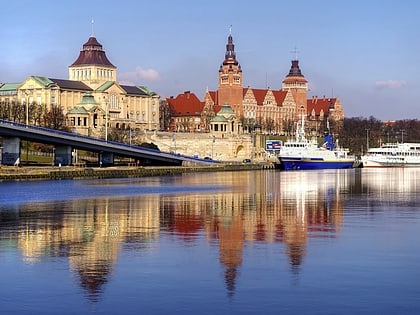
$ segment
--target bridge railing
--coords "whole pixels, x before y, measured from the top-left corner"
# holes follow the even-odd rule
[[[48,128],[40,126],[32,125],[27,125],[23,123],[16,122],[3,119],[0,119],[0,123],[7,124],[23,128],[28,129],[43,131],[50,133],[61,135],[78,139],[83,139],[91,141],[98,141],[102,143],[107,143],[120,146],[129,147],[137,149],[137,148],[143,150],[151,152],[159,152],[159,150],[139,146],[135,146],[120,142],[113,141],[107,140],[100,138],[82,135],[71,132],[60,130]]]
[[[14,127],[19,127],[23,129],[28,129],[41,131],[51,133],[68,137],[76,139],[83,139],[89,141],[95,141],[123,147],[153,153],[168,154],[166,155],[182,159],[186,159],[192,161],[202,161],[208,163],[219,163],[218,161],[212,160],[208,160],[184,155],[177,153],[165,152],[158,149],[154,149],[135,145],[126,144],[126,143],[107,140],[100,138],[82,135],[71,132],[33,125],[27,125],[23,123],[2,119],[0,117],[0,124],[6,124],[10,125]]]

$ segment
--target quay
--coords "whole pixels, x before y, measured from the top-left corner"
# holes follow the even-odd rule
[[[92,179],[115,178],[131,178],[140,177],[163,176],[178,175],[183,173],[202,172],[237,171],[253,170],[274,169],[276,164],[270,163],[235,163],[231,164],[223,164],[199,166],[149,166],[145,167],[141,166],[123,166],[101,167],[89,167],[67,166],[62,167],[52,166],[33,167],[27,166],[23,167],[7,166],[0,166],[0,182],[9,181],[53,180],[74,179]]]

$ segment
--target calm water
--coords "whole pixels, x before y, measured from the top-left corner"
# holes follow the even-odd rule
[[[420,314],[420,169],[356,169],[294,172],[263,171],[204,173],[158,178],[0,183],[0,313],[6,314],[316,314]]]

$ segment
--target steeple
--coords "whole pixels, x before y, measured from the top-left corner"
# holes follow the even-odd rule
[[[235,112],[238,118],[243,114],[242,101],[242,78],[242,70],[240,65],[237,59],[236,60],[235,46],[233,42],[233,38],[230,27],[226,48],[225,57],[219,69],[219,76],[218,97],[217,104],[222,105],[226,103],[230,105]]]
[[[223,70],[223,66],[229,66],[227,65],[233,66],[237,66],[239,72],[242,72],[241,67],[236,59],[235,46],[233,43],[233,38],[231,32],[231,26],[230,28],[230,32],[228,38],[228,42],[226,46],[225,58],[220,68],[219,72]],[[232,71],[233,69],[234,68],[230,67]]]

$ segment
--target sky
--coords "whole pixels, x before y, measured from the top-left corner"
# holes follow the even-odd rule
[[[354,0],[350,1],[316,0],[203,1],[185,0],[172,1],[156,0],[152,1],[134,0],[109,1],[103,0],[41,1],[21,0],[2,3],[0,25],[0,82],[7,83],[21,82],[31,75],[36,75],[59,79],[68,79],[68,67],[76,60],[83,45],[93,33],[105,51],[108,58],[117,68],[117,81],[122,84],[147,86],[164,98],[190,91],[202,100],[206,89],[217,90],[218,70],[223,61],[230,30],[233,37],[237,59],[243,68],[243,87],[280,89],[283,80],[290,70],[291,60],[297,56],[301,70],[309,85],[308,97],[339,97],[346,117],[374,117],[381,120],[420,119],[420,0]]]

